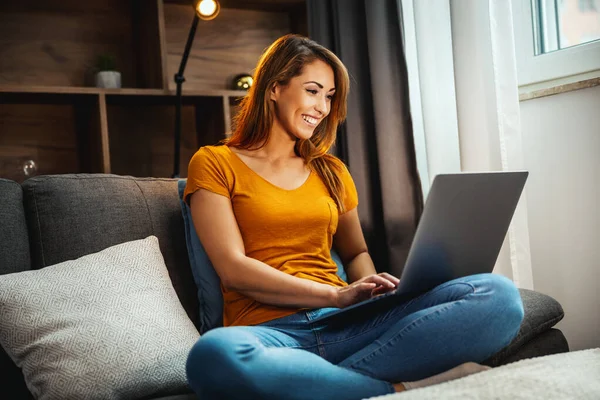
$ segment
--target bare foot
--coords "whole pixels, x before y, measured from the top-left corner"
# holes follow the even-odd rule
[[[406,390],[405,386],[401,383],[394,383],[396,384],[392,384],[395,390],[395,392],[402,392]]]
[[[444,372],[418,381],[397,383],[392,385],[397,392],[429,386],[457,379],[480,372],[482,372],[491,369],[491,367],[472,362],[466,362]]]

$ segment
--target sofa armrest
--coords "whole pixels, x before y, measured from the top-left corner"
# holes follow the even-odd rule
[[[524,318],[519,331],[517,335],[510,344],[486,360],[484,364],[492,366],[496,366],[504,364],[513,358],[516,354],[520,352],[521,348],[538,337],[540,335],[546,332],[560,321],[564,316],[564,312],[562,306],[553,298],[540,292],[524,289],[519,289],[523,303],[524,309]],[[538,347],[539,352],[534,353],[530,356],[539,356],[568,351],[568,344],[562,332],[558,331],[562,337],[553,345]],[[524,355],[516,359],[527,358],[528,356]]]

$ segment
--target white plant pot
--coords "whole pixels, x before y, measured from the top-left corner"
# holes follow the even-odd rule
[[[96,87],[101,88],[121,88],[121,73],[116,71],[101,71],[96,74]]]

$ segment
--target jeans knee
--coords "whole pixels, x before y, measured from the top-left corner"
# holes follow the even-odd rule
[[[186,363],[186,373],[188,381],[191,387],[197,392],[202,388],[206,389],[206,385],[210,382],[206,382],[207,375],[204,366],[218,362],[214,359],[218,358],[220,350],[220,345],[218,339],[213,341],[212,336],[210,331],[200,337],[189,352]]]
[[[212,388],[218,387],[224,383],[219,380],[231,375],[225,370],[234,363],[233,359],[234,355],[231,350],[233,346],[227,335],[226,329],[218,328],[210,331],[201,336],[189,352],[186,364],[186,372],[188,381],[193,389],[197,392],[201,390],[212,391]],[[218,369],[220,373],[211,373]]]
[[[192,348],[188,356],[186,364],[186,372],[188,381],[193,390],[198,394],[203,392],[218,393],[232,383],[231,377],[235,377],[238,384],[244,384],[246,368],[242,365],[258,347],[249,341],[234,328],[218,328],[205,333]]]
[[[517,333],[524,318],[524,308],[519,290],[511,280],[499,274],[489,274],[489,279],[488,283],[491,293],[490,298],[498,314],[499,319],[503,328],[514,337]]]

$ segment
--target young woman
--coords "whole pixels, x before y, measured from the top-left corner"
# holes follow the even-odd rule
[[[367,250],[357,212],[357,192],[349,172],[342,162],[327,152],[335,141],[337,125],[345,118],[349,80],[346,68],[332,52],[304,37],[289,34],[275,41],[263,54],[255,70],[254,84],[243,102],[232,137],[224,145],[201,147],[190,162],[185,198],[190,206],[196,231],[221,281],[224,300],[224,327],[211,330],[201,337],[188,356],[187,372],[190,385],[202,399],[361,399],[438,383],[488,369],[479,363],[509,344],[518,331],[524,314],[519,292],[510,280],[495,274],[480,274],[447,282],[414,299],[365,316],[345,315],[320,322],[310,322],[320,315],[394,289],[400,280],[388,273],[377,273]],[[347,270],[348,284],[339,278],[329,251],[334,245]]]

